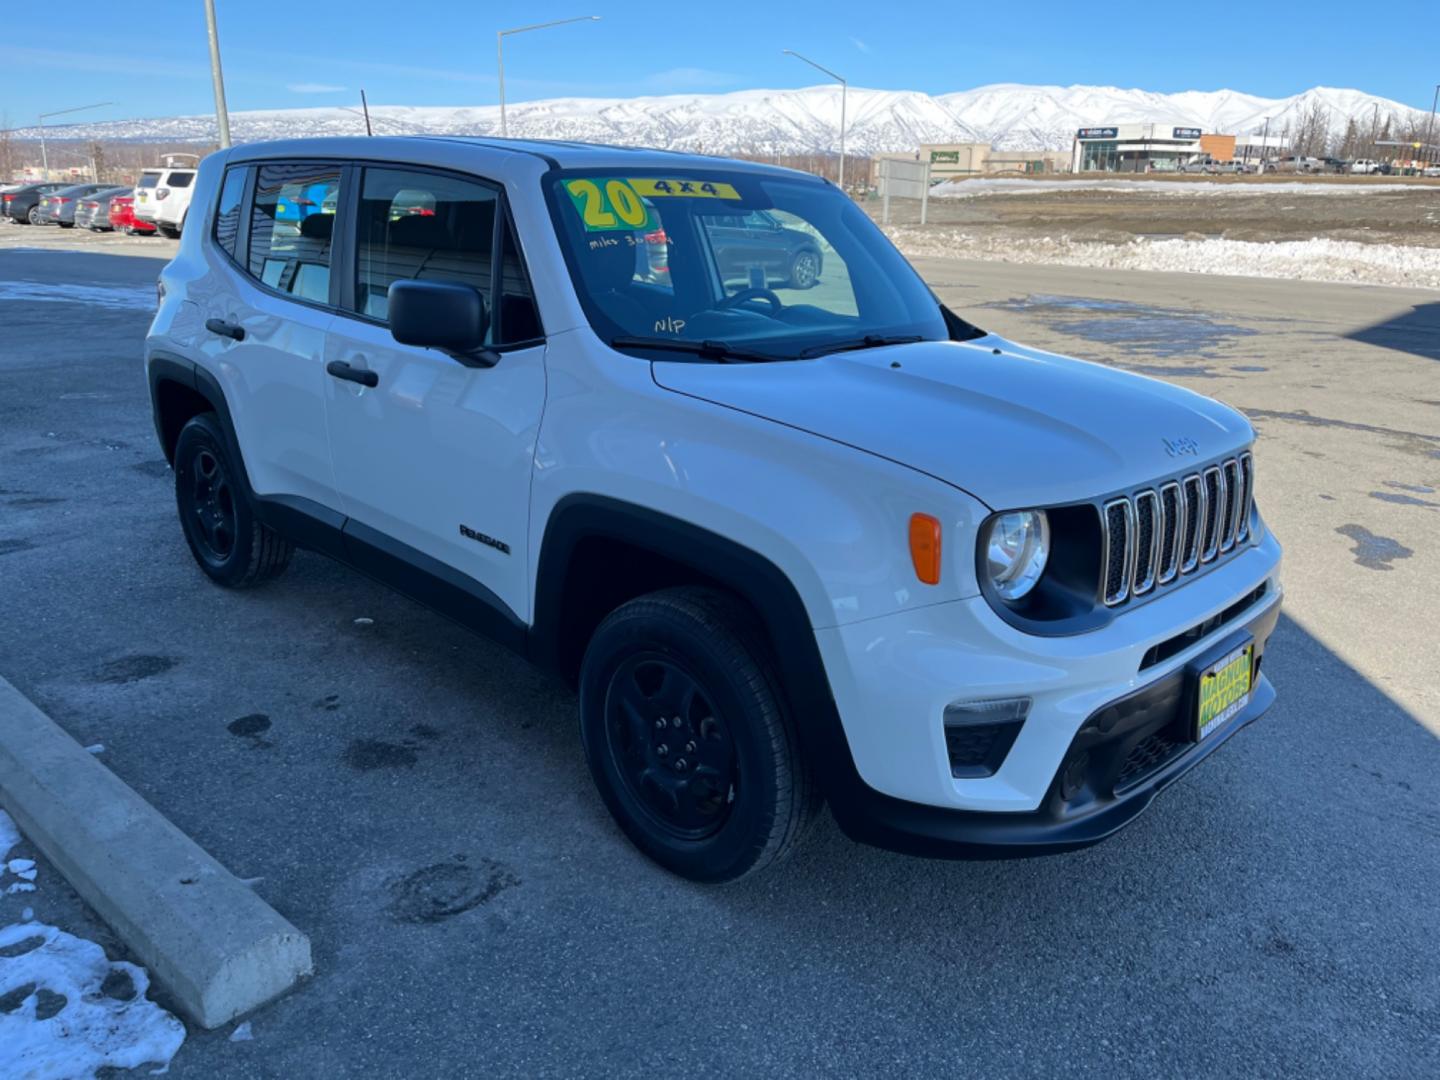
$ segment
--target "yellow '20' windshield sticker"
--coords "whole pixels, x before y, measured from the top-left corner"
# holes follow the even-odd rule
[[[583,178],[566,181],[564,186],[580,216],[585,229],[590,232],[648,230],[655,228],[653,215],[629,180],[616,178]]]

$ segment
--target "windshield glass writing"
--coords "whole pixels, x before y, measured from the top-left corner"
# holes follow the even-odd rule
[[[675,342],[722,342],[783,360],[822,353],[827,345],[884,337],[944,340],[948,333],[935,298],[865,213],[834,187],[812,180],[717,170],[713,172],[563,172],[553,179],[551,207],[576,289],[594,329],[605,340],[645,338]]]

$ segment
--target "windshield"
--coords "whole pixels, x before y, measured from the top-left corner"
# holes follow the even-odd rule
[[[839,348],[888,343],[891,338],[945,340],[949,335],[938,301],[865,213],[835,187],[816,180],[734,172],[721,168],[710,170],[563,171],[548,178],[551,210],[576,290],[592,326],[603,339],[643,350],[636,338],[663,344],[668,359],[681,359],[692,343],[732,344],[750,359],[791,359]],[[723,359],[717,347],[704,354]]]

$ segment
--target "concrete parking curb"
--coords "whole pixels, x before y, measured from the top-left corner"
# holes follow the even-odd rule
[[[33,842],[171,994],[186,1017],[206,1028],[218,1027],[284,993],[312,970],[309,940],[97,760],[4,679],[0,677],[0,803]]]

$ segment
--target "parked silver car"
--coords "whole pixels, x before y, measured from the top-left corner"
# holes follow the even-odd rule
[[[111,200],[116,197],[132,194],[133,188],[116,186],[102,189],[80,199],[77,207],[74,212],[74,225],[94,231],[112,231],[109,215]]]
[[[38,224],[58,224],[65,228],[73,227],[75,223],[75,212],[81,199],[105,188],[105,184],[83,184],[64,187],[43,196],[38,205]]]

